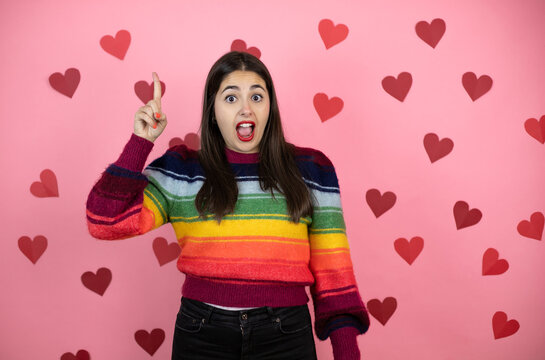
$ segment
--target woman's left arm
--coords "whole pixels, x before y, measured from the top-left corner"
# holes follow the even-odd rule
[[[340,192],[337,176],[333,164],[321,151],[316,151],[313,157],[315,166],[312,172],[313,179],[307,183],[313,195],[314,212],[312,223],[309,229],[309,235],[311,252],[310,257],[310,268],[316,281],[310,288],[314,306],[316,335],[321,340],[325,340],[329,337],[331,341],[335,360],[360,359],[360,354],[355,336],[367,332],[370,323],[368,314],[359,292],[353,269],[341,203]]]

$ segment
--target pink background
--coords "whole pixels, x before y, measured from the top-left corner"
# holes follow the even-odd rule
[[[198,130],[204,82],[210,67],[238,38],[259,49],[275,83],[285,132],[289,142],[322,150],[333,162],[337,170],[355,273],[364,303],[394,297],[398,306],[384,325],[372,315],[370,330],[358,339],[363,359],[495,359],[545,359],[543,335],[545,290],[545,241],[522,236],[516,226],[536,212],[545,212],[545,146],[525,132],[524,121],[545,115],[545,29],[543,1],[370,1],[76,1],[37,2],[28,0],[1,4],[0,15],[2,64],[0,154],[4,176],[2,180],[1,237],[0,358],[13,360],[54,359],[85,348],[91,359],[170,359],[172,336],[184,275],[177,271],[174,260],[160,267],[151,245],[157,236],[176,241],[170,224],[140,237],[114,242],[96,240],[88,234],[85,219],[85,201],[92,186],[109,163],[114,162],[133,131],[134,112],[144,103],[134,93],[134,84],[142,79],[151,83],[153,70],[167,86],[162,103],[169,122],[146,163],[163,154],[170,140]],[[50,87],[49,75],[73,67],[79,69],[82,81],[71,99]],[[424,134],[433,133],[452,139],[455,147],[450,154],[431,164],[423,145]],[[125,28],[133,39],[123,61],[102,50],[100,39]],[[404,101],[396,100],[381,87],[382,78],[409,71],[414,82]],[[82,273],[107,266],[114,276],[103,297],[82,286]],[[446,32],[434,49],[416,35],[415,24],[439,18],[446,22]],[[473,102],[462,85],[462,75],[468,71],[493,78],[491,90]],[[314,95],[321,92],[343,99],[344,107],[339,113],[322,123],[313,104]],[[377,219],[365,199],[367,191],[374,188],[397,194],[396,204]],[[349,27],[347,39],[327,49],[317,29],[323,18]],[[35,197],[29,190],[44,169],[51,169],[56,175],[60,197]],[[457,201],[464,201],[484,214],[478,224],[457,230],[452,209]],[[19,237],[45,235],[49,246],[34,265],[18,248]],[[395,239],[422,236],[425,248],[410,266],[394,249]],[[133,339],[136,330],[148,330],[163,329],[167,337],[152,357]],[[509,264],[509,270],[497,275],[482,275],[483,253],[493,247]],[[501,310],[521,325],[513,335],[494,339],[492,316]],[[319,360],[333,359],[330,343],[316,340]]]

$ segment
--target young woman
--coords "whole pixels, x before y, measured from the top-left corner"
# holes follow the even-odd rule
[[[335,360],[360,358],[356,337],[369,329],[369,318],[356,283],[346,235],[337,176],[330,160],[319,150],[295,146],[285,141],[274,86],[268,70],[260,60],[248,53],[232,51],[219,58],[210,70],[205,84],[201,125],[201,150],[195,151],[184,145],[173,146],[143,169],[155,141],[168,124],[161,106],[161,89],[158,75],[153,72],[154,98],[136,112],[133,133],[116,162],[109,165],[92,188],[87,201],[87,221],[90,234],[97,239],[124,239],[146,233],[167,223],[173,226],[181,251],[176,267],[185,274],[180,307],[175,323],[172,359],[317,359],[306,286],[310,287],[314,308],[314,329],[319,340],[330,338]]]

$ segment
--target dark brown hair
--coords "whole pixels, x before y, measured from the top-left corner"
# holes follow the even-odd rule
[[[272,79],[267,68],[257,57],[245,52],[232,51],[225,54],[214,63],[207,77],[203,97],[203,110],[200,128],[201,132],[201,148],[198,153],[200,162],[205,174],[205,180],[195,199],[195,205],[201,217],[206,219],[206,212],[213,213],[219,224],[224,216],[233,212],[238,196],[238,188],[234,174],[227,160],[225,153],[225,142],[216,121],[213,121],[215,97],[221,83],[225,76],[236,70],[247,71],[253,71],[261,77],[266,84],[270,100],[270,108],[268,120],[261,140],[259,144],[259,158],[258,171],[260,186],[263,191],[269,190],[274,198],[273,189],[284,195],[286,199],[288,212],[292,222],[298,223],[301,216],[312,216],[313,208],[310,193],[303,180],[294,158],[294,145],[286,142],[284,137],[278,105]]]

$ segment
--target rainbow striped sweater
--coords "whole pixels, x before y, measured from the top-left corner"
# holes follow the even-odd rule
[[[314,326],[317,337],[324,340],[331,336],[333,347],[346,345],[347,337],[365,333],[369,326],[369,316],[359,294],[347,240],[337,177],[333,165],[322,152],[309,148],[296,147],[296,161],[305,182],[313,195],[314,213],[312,217],[302,217],[297,225],[290,221],[284,196],[275,191],[273,196],[260,188],[257,174],[258,154],[243,154],[226,149],[226,155],[239,186],[239,196],[233,213],[225,216],[219,225],[211,214],[206,220],[199,217],[193,202],[205,178],[196,152],[183,145],[173,146],[144,168],[145,163],[154,143],[133,133],[117,161],[109,165],[90,191],[86,205],[87,223],[90,234],[95,238],[109,240],[124,239],[144,234],[167,223],[172,225],[181,249],[177,264],[178,269],[186,275],[181,296],[225,306],[245,307],[302,305],[310,301],[304,288],[309,285],[314,307]]]

